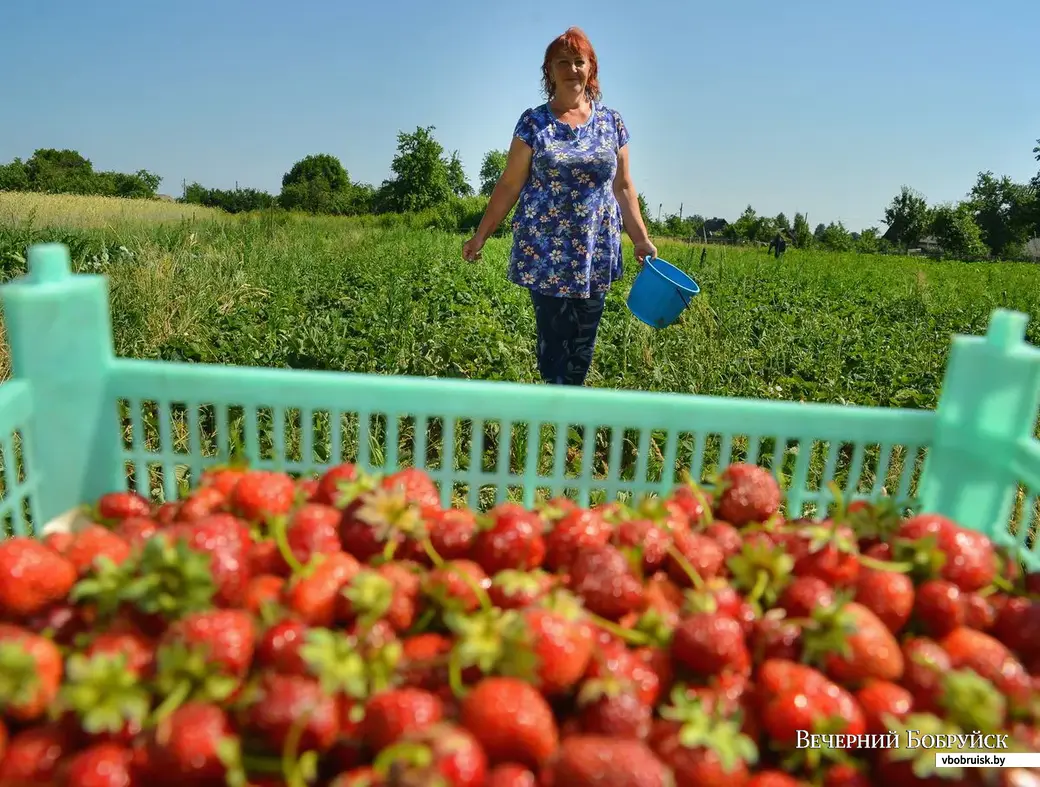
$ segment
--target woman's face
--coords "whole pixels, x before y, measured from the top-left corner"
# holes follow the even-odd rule
[[[551,73],[557,96],[572,98],[584,94],[589,73],[589,64],[585,57],[569,50],[562,48],[553,54],[551,62]]]

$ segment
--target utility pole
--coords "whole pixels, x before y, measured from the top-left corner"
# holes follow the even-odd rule
[[[657,220],[659,224],[661,220],[661,212],[663,207],[663,203],[659,203],[659,208]]]
[[[679,216],[680,223],[682,221],[683,209],[683,203],[680,203]]]

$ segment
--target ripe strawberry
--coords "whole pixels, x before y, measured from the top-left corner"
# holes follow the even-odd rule
[[[8,742],[5,755],[0,758],[0,785],[15,787],[52,784],[56,779],[58,769],[65,755],[73,751],[75,742],[68,728],[59,724],[45,724],[25,728],[13,735]]]
[[[591,628],[583,621],[574,619],[568,612],[536,607],[525,608],[521,613],[524,622],[523,641],[515,643],[516,650],[527,646],[536,658],[535,674],[531,677],[544,694],[549,697],[566,692],[579,682],[587,669],[593,652],[593,636]]]
[[[685,560],[680,562],[675,555],[670,553],[666,563],[667,571],[670,578],[682,587],[692,587],[697,584],[690,574],[691,568],[700,580],[707,580],[722,574],[725,567],[725,555],[717,543],[706,535],[681,529],[673,532],[673,547]]]
[[[665,567],[669,550],[673,543],[673,534],[665,527],[647,518],[625,519],[617,524],[611,536],[611,543],[622,550],[638,549],[642,557],[642,566],[644,574],[651,575]]]
[[[290,619],[280,621],[268,628],[258,639],[255,652],[255,666],[280,674],[306,676],[310,673],[307,665],[301,655],[300,648],[304,645],[308,628],[302,622]]]
[[[624,643],[613,641],[594,650],[584,677],[586,681],[614,681],[633,686],[633,692],[642,704],[653,707],[661,693],[662,683],[657,673],[638,652],[628,649]]]
[[[423,508],[440,508],[440,495],[435,484],[426,472],[418,468],[404,468],[384,477],[381,482],[382,488],[388,490],[400,489],[404,491],[407,500],[417,504]]]
[[[60,767],[63,777],[65,787],[127,787],[133,783],[132,775],[132,751],[123,745],[107,742],[100,742],[80,751]]]
[[[98,558],[106,559],[119,566],[131,556],[131,546],[124,539],[110,530],[98,524],[90,524],[73,534],[61,553],[76,569],[78,577],[83,577],[93,569]]]
[[[568,738],[563,741],[556,755],[547,767],[543,780],[547,787],[637,787],[667,787],[673,782],[669,770],[645,744],[639,741],[618,739],[595,735],[582,735]],[[702,784],[695,781],[689,784]]]
[[[335,552],[307,566],[305,571],[294,576],[283,588],[283,604],[306,625],[327,627],[332,625],[336,616],[338,600],[341,589],[349,583],[361,568],[357,560],[347,552]]]
[[[491,677],[481,680],[463,699],[460,710],[460,723],[472,733],[484,749],[490,764],[515,763],[537,770],[550,758],[559,744],[559,732],[550,706],[538,690],[523,680],[505,677]]]
[[[222,742],[232,736],[232,728],[224,710],[213,704],[189,701],[176,709],[149,734],[145,742],[145,750],[147,754],[146,783],[172,787],[190,784],[219,787],[226,782],[226,769],[217,752]]]
[[[836,588],[855,587],[861,568],[855,534],[849,526],[829,521],[807,526],[796,532],[788,542],[788,547],[795,557],[793,572],[796,576],[816,576]]]
[[[24,618],[40,613],[48,606],[62,600],[67,596],[77,579],[77,572],[74,565],[35,538],[15,536],[0,541],[0,608],[7,617]]]
[[[524,608],[536,604],[549,593],[555,580],[554,576],[540,570],[527,572],[512,570],[506,570],[493,575],[488,591],[489,598],[493,605],[503,610]]]
[[[490,510],[486,516],[478,519],[481,528],[475,538],[471,556],[483,569],[490,576],[507,569],[530,570],[540,567],[545,559],[546,547],[542,534],[544,522],[539,515],[513,503],[502,503]]]
[[[122,656],[126,657],[126,669],[138,676],[150,676],[154,668],[156,644],[152,639],[137,631],[131,630],[124,631],[113,630],[96,635],[83,652],[89,659],[99,655]]]
[[[754,522],[764,522],[777,513],[781,503],[781,491],[776,480],[770,472],[753,464],[733,463],[723,470],[719,478],[719,488],[715,497],[715,513],[717,517],[739,528]]]
[[[342,495],[343,487],[352,487],[363,477],[357,466],[351,463],[343,463],[330,467],[318,478],[317,487],[310,497],[310,502],[331,505],[343,509],[340,499]]]
[[[753,655],[753,663],[759,663],[767,659],[776,659],[799,660],[802,650],[801,637],[802,631],[800,626],[785,617],[783,610],[773,609],[754,621],[748,636],[749,650]]]
[[[866,772],[862,768],[850,763],[836,763],[827,767],[823,775],[822,787],[873,787],[873,783]]]
[[[269,574],[254,574],[247,585],[243,596],[242,607],[259,617],[263,614],[263,610],[277,607],[282,596],[286,580],[280,576]]]
[[[273,751],[283,752],[290,734],[299,734],[299,751],[315,750],[323,753],[333,746],[339,732],[339,705],[335,696],[323,690],[318,681],[308,676],[271,673],[263,675],[257,687],[257,693],[244,714],[246,727]]]
[[[465,612],[475,612],[480,606],[481,602],[474,587],[486,590],[490,587],[491,581],[479,565],[469,560],[454,560],[446,562],[426,575],[422,582],[422,589],[424,594],[435,601],[440,608]]]
[[[855,594],[855,601],[873,612],[892,633],[899,633],[907,624],[914,607],[915,593],[912,579],[907,575],[892,571],[880,571],[868,568],[862,568],[857,579]]]
[[[262,470],[251,470],[241,476],[229,495],[229,502],[235,512],[250,522],[265,521],[271,517],[288,515],[296,502],[296,484],[292,477],[282,472]]]
[[[994,607],[986,597],[974,592],[962,595],[965,625],[978,630],[986,632],[990,631],[996,620],[996,612]]]
[[[421,580],[416,565],[405,562],[384,563],[377,568],[361,568],[343,587],[336,601],[336,619],[348,623],[357,621],[359,626],[367,628],[382,622],[389,626],[393,631],[402,632],[410,628],[416,617]],[[470,590],[458,580],[461,587]]]
[[[385,783],[380,775],[372,767],[364,766],[345,771],[341,773],[329,782],[328,787],[384,787]]]
[[[427,531],[430,543],[437,555],[444,560],[468,559],[477,531],[476,515],[468,509],[448,508],[450,509],[437,509],[426,513]]]
[[[113,492],[101,496],[96,503],[96,514],[103,521],[114,523],[133,517],[147,517],[151,515],[151,505],[149,501],[135,492],[127,491],[123,492]]]
[[[862,709],[866,720],[868,733],[882,734],[888,731],[888,726],[884,719],[888,714],[902,721],[913,709],[913,696],[910,691],[897,684],[888,681],[868,680],[854,695]]]
[[[773,770],[762,770],[753,774],[746,783],[744,787],[802,787],[802,783],[793,777],[781,771]]]
[[[544,564],[547,569],[556,571],[568,569],[572,564],[578,551],[583,547],[597,547],[606,545],[611,536],[612,528],[600,512],[593,509],[574,508],[559,517],[545,536],[545,555]]]
[[[939,645],[950,655],[950,663],[954,669],[969,668],[991,682],[1000,692],[1006,696],[1013,707],[1024,706],[1029,702],[1032,693],[1031,678],[1021,663],[1003,644],[991,636],[979,631],[963,626],[952,631],[940,640]]]
[[[699,675],[707,677],[729,671],[745,674],[751,670],[750,654],[747,648],[743,626],[735,618],[719,613],[697,613],[684,618],[674,632],[671,647],[671,654],[674,661]]]
[[[615,621],[638,608],[643,600],[643,584],[632,571],[626,557],[616,548],[607,544],[580,547],[571,554],[569,587],[582,600],[589,611],[608,620]]]
[[[405,787],[427,785],[437,785],[441,787],[485,787],[488,770],[487,757],[474,736],[466,730],[452,723],[441,722],[436,724],[405,733],[400,740],[403,750],[401,759],[391,759],[389,764],[392,774],[393,783]],[[419,754],[418,762],[407,762],[408,756]]]
[[[230,495],[241,479],[249,471],[243,466],[225,465],[223,466],[212,466],[205,469],[200,476],[198,488],[214,487],[226,496]]]
[[[132,549],[140,547],[159,530],[160,525],[157,520],[147,517],[131,517],[121,521],[112,531],[129,544]]]
[[[442,634],[430,632],[408,636],[402,642],[402,664],[398,673],[404,686],[424,689],[433,692],[443,688],[447,679],[447,658],[453,648],[452,640]]]
[[[866,730],[866,720],[862,710],[852,695],[836,683],[829,681],[811,689],[791,690],[769,697],[761,708],[761,727],[778,747],[792,748],[797,744],[797,730],[833,729],[844,734],[854,736],[864,734]]]
[[[915,712],[930,713],[941,712],[942,683],[944,675],[953,669],[949,654],[936,642],[926,637],[912,637],[903,641],[901,648],[904,656],[905,670],[901,684],[913,695],[913,707]]]
[[[740,532],[732,525],[722,520],[713,522],[704,529],[704,534],[716,542],[728,558],[740,552],[742,548],[744,540]]]
[[[185,539],[194,550],[209,555],[212,574],[217,587],[214,602],[220,606],[233,607],[241,604],[250,578],[249,553],[252,541],[244,522],[231,514],[214,514],[189,523],[180,523],[162,531],[164,537],[174,541]]]
[[[697,484],[687,483],[676,487],[669,499],[680,508],[687,519],[690,526],[694,528],[710,524],[713,516],[713,497],[711,493],[701,489]]]
[[[379,692],[369,699],[365,706],[365,714],[360,731],[366,745],[375,752],[381,750],[400,740],[406,733],[430,727],[444,718],[444,706],[439,697],[422,689],[402,688]]]
[[[216,609],[208,611],[190,614],[172,623],[164,633],[159,643],[158,666],[162,671],[165,656],[175,654],[178,645],[205,654],[207,665],[219,673],[236,678],[243,678],[251,665],[255,648],[256,630],[252,616],[241,610]]]
[[[947,556],[941,568],[942,578],[956,585],[964,592],[968,593],[980,590],[991,585],[997,574],[998,567],[997,556],[991,541],[985,534],[958,527],[942,529],[938,535],[938,548]]]
[[[538,787],[538,780],[534,773],[522,766],[509,763],[504,763],[493,768],[489,774],[486,783],[486,787]]]
[[[809,618],[816,608],[833,606],[835,599],[833,588],[821,578],[814,576],[801,576],[792,578],[791,582],[785,587],[780,596],[778,606],[786,611],[788,616],[795,618]]]
[[[825,673],[836,681],[857,683],[872,678],[881,680],[896,681],[903,676],[905,665],[899,643],[893,634],[871,610],[855,601],[818,610],[813,616],[818,628],[810,627],[803,636],[806,657],[822,665]]]
[[[942,580],[929,580],[920,585],[917,590],[914,609],[914,617],[923,632],[930,636],[939,638],[964,624],[965,610],[960,589],[952,583]]]
[[[228,506],[228,494],[216,486],[202,486],[195,490],[181,502],[176,512],[176,520],[182,522],[192,522],[219,513],[225,513]]]
[[[0,683],[0,713],[9,719],[24,722],[40,719],[57,696],[64,670],[61,652],[52,641],[15,625],[0,623],[0,673],[5,677]]]
[[[410,543],[418,544],[426,535],[424,507],[410,498],[405,484],[388,487],[379,486],[375,489],[360,492],[343,511],[340,527],[340,536],[343,548],[362,562],[370,562],[376,557],[392,554],[396,556],[416,551]]]
[[[327,555],[333,552],[342,551],[339,533],[341,514],[338,510],[330,505],[314,503],[305,503],[293,513],[287,528],[286,537],[290,550],[298,563],[305,566],[315,554]],[[279,572],[291,570],[279,551],[278,556],[281,563]]]
[[[1040,659],[1040,601],[1024,598],[1009,598],[998,610],[991,634],[1015,652],[1025,661],[1034,663]]]
[[[723,718],[711,719],[705,708],[695,703],[684,708],[688,716],[691,728],[712,730],[708,739],[686,741],[683,732],[684,725],[676,721],[659,720],[650,736],[650,746],[661,762],[673,771],[676,784],[710,787],[730,787],[744,784],[750,776],[748,763],[757,756],[756,744],[740,732],[739,725],[733,720]]]
[[[617,739],[643,740],[649,735],[653,714],[653,707],[641,701],[635,683],[614,678],[585,680],[578,693],[578,706],[577,725],[583,735],[608,736]]]

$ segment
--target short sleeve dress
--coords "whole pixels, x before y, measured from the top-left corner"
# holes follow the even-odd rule
[[[623,222],[620,207],[612,191],[619,151],[630,139],[619,112],[594,102],[589,120],[576,130],[556,119],[547,104],[525,110],[513,133],[533,149],[530,176],[520,195],[513,219],[513,244],[508,274],[510,281],[544,295],[575,298],[601,296],[623,273],[621,235]]]

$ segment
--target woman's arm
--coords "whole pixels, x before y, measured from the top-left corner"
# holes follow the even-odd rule
[[[618,152],[618,167],[613,183],[613,190],[622,212],[624,228],[635,245],[649,243],[649,236],[641,215],[638,202],[638,193],[630,175],[629,160],[629,147],[626,143]]]
[[[514,137],[508,152],[506,166],[493,191],[483,217],[475,233],[474,237],[482,243],[491,235],[516,203],[529,176],[532,157],[532,149],[518,137]]]

